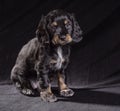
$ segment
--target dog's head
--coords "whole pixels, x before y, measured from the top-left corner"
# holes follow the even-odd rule
[[[42,16],[42,17],[38,26],[38,28],[36,32],[37,35],[40,40],[44,40],[44,42],[50,42],[55,45],[63,45],[73,42],[71,41],[76,42],[78,42],[82,40],[82,31],[78,23],[73,15],[64,11],[60,10],[56,10],[49,12],[46,16]]]

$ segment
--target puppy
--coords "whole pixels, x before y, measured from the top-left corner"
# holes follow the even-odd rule
[[[69,96],[73,96],[74,92],[69,88],[65,82],[65,71],[69,62],[70,50],[70,44],[76,42],[78,42],[82,40],[82,32],[80,27],[74,16],[71,14],[62,10],[54,10],[50,12],[45,16],[42,16],[37,29],[36,32],[36,37],[31,40],[26,44],[24,45],[19,53],[15,64],[11,72],[11,79],[17,88],[20,92],[26,95],[35,95],[38,91],[43,101],[53,102],[57,101],[57,97],[52,93],[51,86],[51,78],[57,75],[58,79],[58,83],[61,97],[62,96],[69,97]]]

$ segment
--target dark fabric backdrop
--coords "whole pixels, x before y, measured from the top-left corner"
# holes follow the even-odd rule
[[[105,85],[116,85],[120,83],[120,0],[73,0],[75,1],[69,0],[39,0],[0,0],[0,84],[9,83],[10,81],[10,72],[15,62],[18,53],[22,46],[28,41],[35,36],[35,31],[42,14],[45,15],[50,11],[54,9],[64,9],[75,14],[78,21],[84,33],[83,34],[84,40],[80,43],[76,44],[72,47],[70,60],[70,64],[67,71],[68,73],[67,80],[71,86],[78,87],[94,87],[94,85],[98,87]]]

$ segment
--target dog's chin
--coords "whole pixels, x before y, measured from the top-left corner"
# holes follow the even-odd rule
[[[60,37],[56,35],[56,36],[53,37],[52,42],[54,45],[66,45],[72,42],[72,39],[70,35],[67,35],[65,39],[63,40],[59,38]]]
[[[66,45],[72,42],[69,41],[61,41],[57,44],[62,45]]]

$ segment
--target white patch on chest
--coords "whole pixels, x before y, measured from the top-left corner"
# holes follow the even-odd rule
[[[55,66],[57,69],[61,69],[62,65],[62,64],[64,60],[62,53],[62,50],[59,46],[57,50],[57,54],[58,58],[57,56],[57,62]]]

